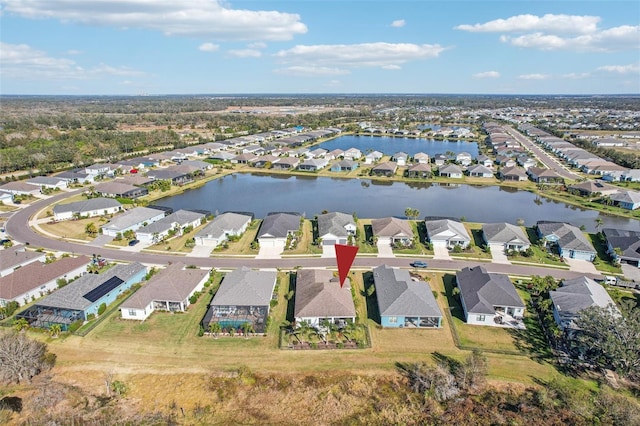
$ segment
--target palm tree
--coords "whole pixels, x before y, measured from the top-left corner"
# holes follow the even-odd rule
[[[222,327],[219,322],[214,322],[209,324],[209,331],[214,334],[214,338],[218,339],[219,334],[222,330]]]
[[[254,332],[254,328],[251,322],[244,322],[241,327],[245,336],[245,338],[248,338],[248,334]]]
[[[15,330],[19,332],[19,331],[26,330],[29,328],[29,324],[27,320],[24,318],[19,318],[21,319],[17,319],[14,323],[14,326]]]
[[[61,334],[62,330],[61,325],[59,324],[54,324],[49,327],[49,334],[52,338],[56,338]]]

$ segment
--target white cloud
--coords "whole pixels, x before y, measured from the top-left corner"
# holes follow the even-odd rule
[[[391,27],[398,28],[404,27],[406,24],[405,20],[403,19],[399,19],[401,20],[395,20],[391,23]]]
[[[591,76],[591,74],[587,72],[582,72],[584,73],[572,73],[564,74],[563,73],[562,78],[571,79],[582,79],[587,78]]]
[[[228,53],[233,56],[240,58],[254,58],[262,56],[262,52],[258,50],[252,49],[240,49],[236,50],[229,50]]]
[[[218,51],[220,46],[216,44],[208,42],[201,44],[198,48],[198,50],[206,52],[213,52]]]
[[[114,76],[121,76],[138,77],[146,75],[146,73],[126,67],[115,67],[102,63],[95,67],[87,68],[78,65],[75,61],[64,58],[53,58],[45,52],[35,49],[25,44],[10,44],[0,42],[0,61],[2,65],[0,72],[4,77],[34,80],[47,79],[57,80],[62,79],[83,79],[96,78],[109,75]]]
[[[339,75],[343,75],[350,74],[350,71],[344,69],[327,67],[307,66],[289,66],[291,67],[282,68],[274,70],[275,73],[285,75],[298,76],[309,77],[316,76]]]
[[[529,14],[515,16],[505,19],[497,19],[481,24],[470,25],[466,24],[456,26],[455,29],[472,32],[497,32],[501,33],[510,32],[519,32],[540,31],[558,33],[586,34],[595,32],[599,23],[602,18],[595,16],[557,15],[551,14],[547,14],[541,17]]]
[[[640,26],[624,25],[607,29],[600,29],[598,25],[602,19],[597,16],[558,15],[547,14],[542,17],[528,14],[515,16],[505,19],[499,19],[480,24],[470,25],[466,24],[455,27],[455,29],[472,32],[493,32],[502,33],[499,40],[517,47],[548,50],[594,51],[598,52],[640,49]],[[506,35],[509,33],[522,33],[516,36]]]
[[[256,43],[251,43],[247,45],[248,48],[253,49],[263,49],[267,47],[267,44],[263,42],[254,42]]]
[[[474,74],[473,73],[473,78],[479,79],[490,78],[498,78],[500,77],[500,73],[496,71],[485,71],[487,72],[482,72]]]
[[[531,74],[527,74],[517,76],[518,79],[527,80],[543,80],[548,78],[551,76],[544,74],[535,73]]]
[[[341,86],[341,81],[333,79],[334,80],[331,80],[325,84],[325,87],[330,87],[334,88],[340,86]]]
[[[381,68],[388,70],[398,70],[402,69],[401,66],[393,64],[388,64],[390,65],[383,65]]]
[[[621,26],[589,34],[572,37],[563,37],[556,35],[539,33],[527,34],[516,37],[502,36],[501,41],[509,43],[516,47],[533,48],[541,50],[559,50],[592,51],[600,52],[625,50],[632,49],[640,49],[640,26]]]
[[[257,11],[230,8],[227,2],[220,0],[121,0],[115,3],[111,0],[3,0],[3,14],[15,15],[30,19],[55,19],[65,22],[79,23],[88,25],[109,26],[120,28],[139,28],[160,31],[167,35],[175,35],[214,38],[222,40],[291,40],[294,35],[307,33],[307,28],[298,14],[285,13],[276,11]]]
[[[602,66],[597,68],[597,70],[620,74],[640,73],[640,64],[636,63],[637,64],[619,65],[608,65]]]
[[[378,42],[346,45],[298,45],[290,49],[278,51],[275,56],[285,63],[293,63],[316,67],[346,67],[350,68],[363,67],[380,67],[399,66],[407,62],[420,59],[436,58],[446,49],[440,45],[400,43],[391,43]]]

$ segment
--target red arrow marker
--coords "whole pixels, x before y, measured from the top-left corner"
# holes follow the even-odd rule
[[[347,245],[335,244],[336,257],[339,275],[341,289],[352,265],[358,251],[358,246],[351,246]]]

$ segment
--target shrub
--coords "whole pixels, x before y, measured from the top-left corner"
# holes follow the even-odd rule
[[[102,315],[106,310],[107,307],[105,303],[102,303],[99,307],[97,313],[99,314],[97,315]]]
[[[199,292],[195,292],[189,299],[190,304],[195,304],[198,300],[199,297],[201,293]]]
[[[87,317],[87,321],[91,321],[95,319],[95,314],[91,313],[92,314],[88,314]]]
[[[83,320],[77,320],[69,325],[68,330],[69,333],[73,333],[77,331],[83,324]]]
[[[270,302],[270,307],[273,308],[276,306],[277,306],[278,302],[277,300],[272,299]]]

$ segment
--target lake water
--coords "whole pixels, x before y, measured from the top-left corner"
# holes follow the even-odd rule
[[[387,155],[392,155],[398,152],[404,152],[411,156],[419,152],[423,152],[432,157],[436,154],[445,154],[450,151],[456,154],[463,152],[470,153],[474,159],[478,154],[478,146],[476,142],[458,141],[439,141],[431,139],[419,138],[390,137],[386,136],[363,136],[345,135],[322,143],[316,146],[329,150],[338,149],[345,150],[353,147],[358,149],[364,153],[368,150],[379,151]]]
[[[532,193],[499,186],[476,186],[470,185],[448,186],[426,183],[383,182],[366,179],[346,179],[308,176],[268,175],[238,173],[213,180],[201,187],[158,201],[158,205],[179,209],[207,210],[215,214],[227,211],[253,212],[257,218],[264,218],[268,212],[285,211],[304,213],[308,219],[325,211],[355,212],[359,218],[378,218],[392,216],[404,216],[405,207],[418,208],[421,218],[428,216],[464,217],[467,221],[484,223],[499,222],[515,223],[521,218],[527,226],[533,226],[539,220],[566,221],[578,226],[584,225],[589,232],[595,232],[596,218],[602,218],[604,226],[640,230],[640,221],[604,215],[592,210],[588,210],[540,197]]]

